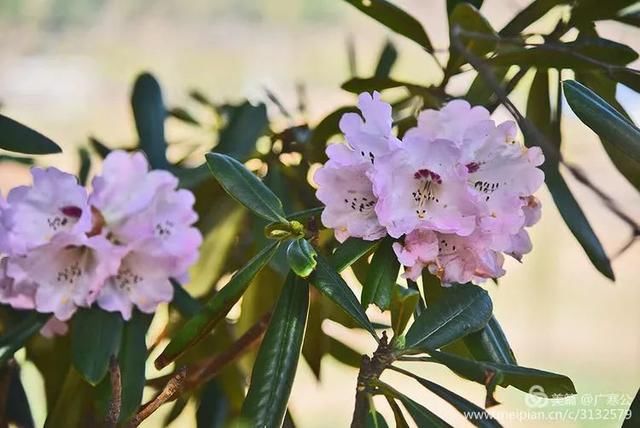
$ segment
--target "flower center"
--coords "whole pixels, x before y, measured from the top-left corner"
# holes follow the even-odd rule
[[[117,274],[115,278],[115,282],[118,288],[127,292],[131,290],[131,287],[141,282],[144,279],[139,275],[138,275],[126,267],[121,267]]]
[[[165,238],[171,236],[173,231],[174,225],[173,221],[167,220],[166,221],[159,223],[158,222],[155,226],[155,231],[156,235],[162,238]]]
[[[414,177],[418,182],[418,187],[412,192],[412,196],[417,205],[415,212],[421,220],[425,217],[427,212],[426,207],[427,203],[432,201],[439,203],[439,198],[437,197],[438,185],[442,185],[442,179],[438,174],[426,169],[421,169],[414,173]]]
[[[360,153],[363,158],[368,158],[372,165],[373,164],[374,164],[375,159],[375,155],[371,152],[369,152],[361,151]]]
[[[73,262],[73,263],[65,267],[61,270],[57,272],[57,281],[63,283],[70,285],[72,285],[80,278],[82,274],[82,270],[77,262]]]
[[[491,182],[482,180],[478,180],[474,182],[474,189],[479,192],[486,194],[485,200],[487,201],[490,199],[490,195],[500,187],[500,182]]]
[[[376,202],[373,198],[369,198],[364,196],[359,197],[355,196],[351,198],[344,198],[344,202],[347,207],[352,210],[361,213],[366,213],[370,211]]]

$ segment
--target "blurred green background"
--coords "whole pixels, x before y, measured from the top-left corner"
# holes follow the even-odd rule
[[[340,0],[26,0],[1,0],[0,5],[0,98],[3,113],[47,134],[70,153],[91,135],[118,146],[136,140],[128,99],[133,78],[142,70],[151,70],[161,82],[169,106],[186,103],[188,90],[197,88],[216,101],[241,99],[266,100],[265,87],[274,92],[290,110],[296,110],[296,84],[306,86],[309,120],[314,123],[338,105],[355,102],[355,97],[339,88],[349,76],[347,40],[353,39],[358,73],[370,75],[384,40],[391,37],[401,54],[391,76],[430,85],[442,77],[430,58],[417,45],[386,32],[384,28]],[[488,284],[497,315],[521,364],[565,374],[572,378],[578,390],[578,409],[618,409],[602,395],[634,396],[640,384],[640,245],[636,244],[621,255],[615,256],[631,233],[617,218],[609,214],[588,190],[566,177],[612,259],[617,281],[612,284],[595,270],[560,218],[545,188],[540,192],[545,214],[532,232],[534,251],[520,264],[509,259],[506,274],[498,286]],[[325,356],[322,382],[318,383],[307,366],[301,366],[292,393],[291,412],[302,428],[346,426],[352,412],[356,371]],[[614,168],[593,133],[565,108],[563,152],[568,160],[579,165],[636,219],[640,219],[640,196]],[[602,419],[570,421],[509,420],[528,408],[523,393],[511,389],[498,391],[497,397],[503,404],[490,410],[507,426],[618,427],[620,421]],[[422,22],[437,50],[447,48],[447,25],[444,1],[405,0],[396,2]],[[463,417],[415,383],[389,373],[396,386],[437,411],[456,427],[465,425]],[[426,365],[421,373],[482,405],[484,394],[482,386],[460,380],[444,368]],[[529,2],[522,0],[486,0],[481,11],[497,29]],[[640,29],[608,22],[597,25],[600,35],[640,50]],[[38,425],[43,424],[45,412],[38,373],[30,365],[22,372]],[[28,169],[15,163],[0,164],[0,188],[4,195],[14,185],[29,182]],[[640,96],[620,86],[618,98],[636,122],[640,121]],[[373,351],[373,343],[328,321],[324,327],[333,334],[351,338],[364,353]],[[42,162],[75,172],[77,158],[64,154],[40,158]],[[198,138],[184,125],[169,121],[167,132],[169,140]],[[531,75],[513,95],[516,104],[523,107]],[[171,426],[189,426],[194,409],[189,410]],[[467,89],[472,75],[454,79],[453,88]],[[142,426],[154,427],[163,415],[162,410]],[[554,18],[538,22],[539,29],[549,31]],[[288,122],[269,104],[271,119]],[[506,120],[507,114],[499,109],[494,116]],[[386,406],[380,406],[382,413],[392,418]],[[568,408],[549,404],[546,410]]]

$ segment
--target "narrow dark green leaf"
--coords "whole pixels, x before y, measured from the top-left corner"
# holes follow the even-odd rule
[[[303,221],[308,219],[312,217],[316,217],[320,215],[324,209],[324,207],[317,207],[311,208],[305,210],[299,211],[286,215],[286,219],[290,221],[294,220],[299,221]]]
[[[87,184],[87,181],[91,166],[91,160],[89,152],[85,147],[78,148],[78,153],[80,160],[80,168],[78,173],[78,177],[79,183],[83,186]]]
[[[524,48],[505,51],[497,55],[488,62],[493,65],[502,66],[514,65],[540,68],[567,68],[584,70],[589,69],[598,69],[607,70],[608,66],[603,58],[608,62],[612,58],[617,58],[613,63],[626,64],[628,60],[634,56],[634,51],[624,45],[618,44],[612,44],[615,42],[588,45],[578,44],[574,45],[570,43],[557,47],[553,50],[541,47]]]
[[[240,160],[244,162],[255,149],[255,144],[257,140],[264,132],[267,128],[268,122],[266,107],[262,102],[255,106],[247,101],[239,105],[226,106],[224,111],[229,115],[225,126],[220,132],[218,145],[213,149],[217,152],[225,154]]]
[[[634,428],[640,426],[640,389],[636,395],[631,404],[628,410],[624,421],[621,428]]]
[[[428,427],[432,428],[451,427],[448,423],[443,420],[426,408],[405,395],[387,385],[380,381],[379,383],[383,390],[387,391],[385,395],[389,394],[399,400],[407,410],[418,427]]]
[[[459,395],[435,383],[420,377],[406,370],[396,367],[391,367],[392,369],[412,378],[439,397],[446,401],[462,414],[475,426],[483,428],[498,428],[502,426],[490,415],[483,409]]]
[[[447,10],[447,14],[451,14],[459,4],[464,3],[468,3],[475,7],[476,9],[480,9],[484,1],[485,0],[447,0],[446,2]]]
[[[47,409],[47,417],[43,428],[74,427],[80,427],[84,425],[88,402],[92,395],[92,389],[90,385],[84,381],[80,374],[70,365],[62,387],[56,398],[55,403],[51,409]]]
[[[312,161],[322,161],[325,159],[324,150],[327,140],[334,135],[340,133],[339,122],[342,116],[346,113],[356,112],[358,110],[353,106],[345,106],[339,108],[325,116],[313,129],[310,139],[310,143],[313,148],[313,157]]]
[[[402,411],[392,395],[385,393],[385,398],[389,405],[392,410],[396,424],[396,428],[409,428],[409,426]]]
[[[89,136],[89,143],[99,156],[103,159],[112,151],[112,149],[105,145],[103,142],[92,136]]]
[[[614,18],[620,10],[621,10],[636,3],[638,0],[610,0],[605,3],[603,3],[597,0],[582,0],[575,3],[572,12],[570,24],[576,25],[577,24],[587,23],[591,21]]]
[[[590,89],[575,81],[564,81],[563,85],[566,98],[574,113],[597,134],[608,141],[635,161],[640,163],[640,130],[603,99]]]
[[[281,202],[274,193],[241,163],[229,156],[217,153],[208,153],[206,156],[207,163],[211,172],[226,192],[257,215],[271,221],[278,222],[286,222]]]
[[[391,30],[412,40],[420,45],[429,52],[433,52],[433,48],[429,39],[422,25],[413,17],[403,10],[388,1],[382,0],[369,0],[365,1],[359,0],[344,0]]]
[[[379,58],[378,63],[374,72],[374,77],[380,78],[389,76],[392,68],[395,63],[397,59],[398,53],[395,47],[391,41],[387,40],[384,45]]]
[[[190,319],[174,334],[173,338],[162,353],[155,361],[155,366],[159,369],[165,367],[177,358],[211,331],[239,299],[250,284],[252,280],[272,258],[278,248],[279,242],[274,241],[267,246],[234,275],[229,282],[208,301],[204,305],[201,310]]]
[[[630,25],[637,27],[640,27],[640,11],[636,11],[634,12],[630,12],[613,18],[617,21]]]
[[[493,362],[507,364],[517,365],[517,361],[509,343],[498,321],[492,316],[484,328],[463,338],[464,343],[476,360]]]
[[[572,2],[570,0],[535,0],[530,3],[513,18],[499,32],[500,36],[509,37],[518,35],[530,25],[541,18],[555,6]]]
[[[13,162],[18,163],[23,165],[32,166],[34,163],[34,159],[30,157],[17,156],[7,155],[0,155],[0,163],[5,162]]]
[[[476,55],[481,56],[494,50],[497,44],[498,36],[490,24],[473,5],[465,2],[457,5],[455,9],[449,18],[450,38],[459,37],[466,50]],[[450,48],[451,54],[446,67],[446,71],[448,75],[453,74],[465,61],[463,55],[454,48],[453,41]],[[480,33],[487,37],[483,39],[472,36],[461,35],[457,36],[453,33],[456,28],[467,32],[476,33]]]
[[[386,310],[390,307],[392,291],[398,276],[400,265],[392,247],[393,243],[393,239],[384,239],[374,253],[365,283],[363,285],[361,300],[362,305],[365,309],[372,303],[378,306],[382,311]]]
[[[20,368],[16,365],[4,366],[8,376],[10,376],[8,392],[5,405],[6,413],[6,421],[9,422],[9,426],[15,426],[21,428],[32,428],[35,426],[28,399],[20,377]]]
[[[373,408],[370,408],[365,423],[365,428],[388,428],[388,425],[385,420],[383,416]]]
[[[72,357],[73,365],[82,376],[92,385],[97,385],[107,373],[110,357],[118,354],[124,322],[119,312],[108,312],[98,308],[82,308],[77,311],[72,320],[71,339]]]
[[[583,73],[575,72],[575,79],[591,89],[604,99],[622,115],[627,119],[631,121],[630,117],[623,107],[616,99],[616,82],[607,78],[605,74],[599,72]],[[611,160],[620,173],[640,192],[640,163],[633,160],[606,139],[601,138],[602,144]]]
[[[331,265],[335,268],[337,272],[341,272],[363,257],[371,253],[377,246],[380,242],[380,240],[374,241],[369,241],[357,238],[348,238],[345,242],[338,246],[330,258]]]
[[[334,338],[329,336],[329,341],[328,353],[337,360],[346,365],[359,369],[361,365],[362,361],[362,355],[348,346]]]
[[[147,349],[145,341],[146,333],[154,315],[144,314],[135,309],[131,319],[125,325],[123,329],[121,347],[118,358],[121,374],[121,382],[122,388],[120,418],[118,419],[122,422],[126,421],[137,412],[142,401],[145,382],[145,364],[147,356]]]
[[[263,340],[254,365],[248,392],[241,413],[243,418],[250,422],[251,426],[262,427],[272,427],[281,426],[285,417],[289,397],[302,347],[308,312],[309,298],[309,289],[307,281],[290,272],[274,311]]]
[[[494,92],[493,90],[480,75],[477,75],[464,98],[472,105],[479,105],[488,106],[492,101],[494,96]],[[507,66],[500,67],[492,67],[493,73],[497,81],[501,82],[501,83],[504,88],[504,83],[509,67]]]
[[[560,172],[549,173],[545,171],[545,180],[554,201],[563,219],[586,253],[588,257],[597,270],[610,279],[615,280],[615,276],[609,259],[601,243],[593,230],[580,206],[571,192]]]
[[[361,327],[370,332],[373,336],[377,338],[375,330],[353,292],[342,278],[325,258],[319,254],[317,260],[317,265],[316,270],[310,278],[310,282],[320,291],[340,307]]]
[[[182,285],[172,278],[171,282],[174,289],[174,296],[171,305],[173,305],[184,318],[192,317],[198,313],[202,308],[202,304],[188,293]]]
[[[27,315],[13,327],[0,337],[0,366],[4,365],[7,361],[13,357],[14,353],[23,347],[29,338],[40,331],[47,321],[51,314],[44,314],[32,312]]]
[[[587,33],[581,32],[577,40],[564,44],[564,48],[587,56],[596,60],[604,62],[610,65],[626,65],[636,60],[639,56],[637,52],[627,45],[611,40],[600,37],[596,34],[590,35],[584,35]]]
[[[486,325],[491,316],[492,310],[492,303],[486,291],[479,287],[472,284],[456,284],[444,290],[441,298],[427,308],[415,321],[406,334],[406,349],[410,352],[428,349],[435,349],[443,346],[480,329]]]
[[[47,154],[60,153],[62,150],[57,144],[47,137],[32,129],[10,118],[0,114],[0,149],[26,154]]]
[[[140,142],[140,149],[145,152],[149,160],[151,167],[155,169],[166,169],[169,165],[166,156],[166,149],[167,145],[164,132],[164,122],[167,113],[163,101],[161,89],[159,84],[155,77],[148,73],[142,73],[137,78],[134,85],[131,97],[131,103],[135,120],[136,127]]]
[[[199,126],[200,124],[191,114],[188,110],[180,107],[174,107],[168,111],[168,115],[178,120],[188,124]]]
[[[433,350],[429,352],[432,358],[437,362],[445,365],[460,376],[487,386],[492,382],[503,387],[512,386],[527,393],[535,386],[540,386],[549,397],[555,394],[563,395],[576,394],[575,388],[572,381],[566,376],[541,370],[513,365],[475,361],[450,354]]]
[[[201,395],[196,414],[196,418],[197,428],[223,428],[230,411],[229,401],[220,385],[218,381],[214,379],[206,384]]]
[[[299,276],[305,278],[309,276],[313,271],[317,264],[316,258],[317,254],[315,250],[307,240],[303,238],[291,240],[286,251],[288,263],[291,270]]]
[[[381,77],[374,76],[376,77],[365,78],[353,77],[341,85],[341,88],[349,92],[356,94],[364,92],[382,91],[388,89],[403,87],[407,89],[411,94],[418,95],[428,94],[431,92],[431,88],[417,84],[395,80],[385,76]]]
[[[420,299],[420,295],[419,291],[394,284],[392,294],[392,298],[390,307],[391,311],[391,321],[393,330],[395,336],[400,336],[404,331]]]

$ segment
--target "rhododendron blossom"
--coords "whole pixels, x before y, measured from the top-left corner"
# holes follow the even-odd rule
[[[391,106],[381,101],[378,93],[360,95],[359,102],[362,117],[354,113],[345,114],[340,123],[347,144],[332,144],[327,149],[328,161],[316,172],[317,198],[326,205],[322,215],[323,225],[333,229],[337,240],[342,242],[351,236],[373,241],[387,235],[398,240],[392,245],[397,258],[405,267],[404,277],[415,280],[426,269],[445,284],[473,282],[478,283],[504,275],[504,253],[518,259],[531,250],[531,242],[525,228],[534,225],[540,218],[540,202],[532,195],[544,182],[544,174],[538,167],[545,161],[539,147],[526,148],[515,141],[517,128],[514,122],[509,121],[496,125],[484,107],[472,107],[464,100],[452,100],[440,110],[424,110],[418,117],[417,126],[407,131],[401,141],[392,134]]]
[[[150,170],[144,154],[115,151],[106,157],[102,174],[94,178],[91,196],[71,175],[52,168],[32,168],[33,184],[12,189],[5,201],[0,199],[0,254],[5,254],[0,260],[0,302],[22,309],[32,309],[54,315],[44,333],[64,332],[59,323],[69,319],[79,307],[88,307],[96,303],[105,310],[120,312],[125,319],[130,319],[134,306],[146,313],[154,313],[159,303],[168,302],[174,297],[170,278],[183,277],[197,258],[202,235],[193,226],[198,217],[193,209],[194,198],[190,191],[177,189],[178,181],[170,172]]]

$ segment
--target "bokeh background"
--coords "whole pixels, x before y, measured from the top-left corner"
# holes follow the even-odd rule
[[[41,163],[76,171],[75,147],[85,144],[90,134],[118,147],[136,140],[129,104],[130,87],[136,75],[144,69],[153,72],[162,84],[168,105],[187,103],[189,89],[197,88],[216,101],[249,99],[266,100],[265,87],[274,92],[291,111],[296,109],[298,83],[306,87],[309,120],[314,123],[338,105],[355,102],[354,96],[339,88],[349,76],[347,39],[353,39],[358,74],[365,76],[371,74],[383,42],[390,37],[401,54],[391,76],[424,84],[439,83],[440,71],[415,44],[395,36],[341,0],[1,0],[0,5],[0,101],[3,113],[47,134],[70,153],[40,158]],[[579,392],[577,408],[598,409],[621,408],[607,401],[609,395],[633,397],[640,384],[640,243],[616,256],[631,234],[584,186],[566,177],[612,260],[617,279],[614,284],[596,272],[560,217],[545,189],[539,192],[545,208],[542,220],[531,232],[535,250],[520,264],[509,260],[505,279],[487,286],[494,301],[495,312],[509,338],[520,364],[566,374],[572,378]],[[292,415],[301,428],[347,426],[352,411],[356,372],[327,356],[323,362],[323,381],[317,382],[308,367],[301,365],[291,398]],[[575,117],[567,106],[563,123],[565,157],[580,166],[635,219],[640,219],[640,196],[613,167],[595,135]],[[510,388],[496,393],[502,404],[490,410],[507,426],[618,427],[620,421],[602,419],[574,421],[509,420],[528,408],[523,394]],[[404,0],[396,2],[422,21],[436,49],[447,49],[447,23],[444,1]],[[443,368],[426,364],[420,372],[481,405],[484,399],[483,387],[460,379]],[[467,423],[444,403],[415,383],[392,374],[384,375],[396,385],[441,414],[456,427]],[[486,0],[481,11],[497,29],[529,2],[524,0]],[[38,372],[28,365],[22,372],[38,426],[46,415]],[[598,25],[600,35],[640,49],[640,29],[608,22]],[[6,162],[0,164],[0,188],[5,195],[9,188],[29,181],[26,167]],[[640,119],[640,96],[621,86],[617,97],[637,123]],[[370,353],[374,344],[329,322],[324,326],[330,333],[352,338],[359,350]],[[168,122],[168,138],[191,138],[183,124]],[[524,109],[528,75],[514,94],[515,103]],[[190,426],[194,409],[190,407],[172,426]],[[558,16],[541,21],[531,30],[549,31]],[[451,81],[453,88],[466,89],[472,76],[462,76]],[[270,116],[285,127],[285,118],[270,104]],[[157,426],[162,410],[142,426]],[[388,421],[393,420],[386,406],[380,406]],[[506,119],[506,114],[498,109],[495,118]]]

